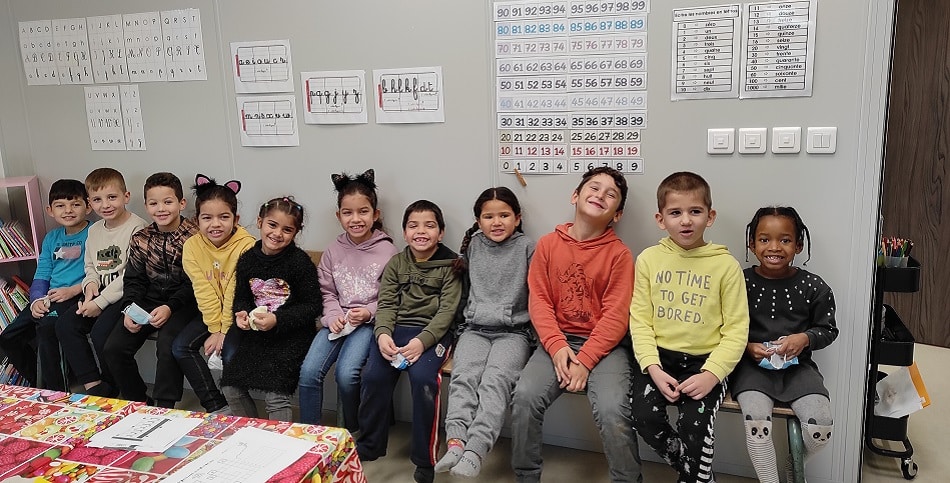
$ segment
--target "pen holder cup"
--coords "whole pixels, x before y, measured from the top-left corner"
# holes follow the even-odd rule
[[[905,256],[884,256],[884,263],[885,267],[890,268],[907,268],[908,266],[909,257]]]

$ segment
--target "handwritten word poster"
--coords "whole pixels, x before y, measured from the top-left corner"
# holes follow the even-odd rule
[[[53,43],[53,35],[52,22],[48,20],[19,22],[20,50],[28,85],[59,85],[59,81]]]
[[[737,98],[739,90],[739,74],[741,35],[741,9],[739,4],[678,9],[673,10],[673,48],[671,100],[710,98]]]
[[[89,50],[86,22],[86,18],[73,18],[52,20],[54,49],[56,53],[56,61],[60,84],[93,84],[93,76]]]
[[[294,90],[290,40],[231,42],[232,69],[236,93],[291,92]]]
[[[121,14],[91,17],[86,17],[92,66],[95,82],[100,83],[129,82],[130,80],[126,61],[125,42]]]
[[[350,71],[328,71],[302,72],[301,77],[306,101],[305,124],[348,124],[367,123],[367,105],[365,93],[365,70],[352,70]]]
[[[88,86],[84,88],[90,138],[93,151],[108,150],[126,150],[126,145],[122,115],[119,85],[111,86]]]
[[[444,106],[442,72],[441,66],[431,67],[392,69],[378,69],[373,72],[377,99],[375,106],[377,123],[427,123],[444,122]]]
[[[207,80],[207,74],[202,36],[200,12],[197,8],[161,11],[161,26],[166,68],[166,80],[173,81]]]
[[[240,116],[241,136],[242,146],[299,146],[299,136],[296,117],[295,95],[257,96],[242,96],[237,98],[238,112]]]

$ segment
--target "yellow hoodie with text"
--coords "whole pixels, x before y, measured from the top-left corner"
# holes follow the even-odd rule
[[[696,355],[709,355],[702,369],[710,371],[722,380],[731,372],[743,354],[747,344],[749,320],[745,281],[740,265],[725,246],[711,243],[686,251],[667,237],[654,246],[645,249],[636,259],[634,288],[630,311],[630,327],[636,358],[643,372],[649,365],[660,364],[658,348]]]

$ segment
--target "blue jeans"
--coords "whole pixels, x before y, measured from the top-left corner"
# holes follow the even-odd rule
[[[319,424],[322,412],[323,400],[323,383],[332,365],[336,363],[335,377],[342,408],[344,425],[351,432],[359,429],[357,414],[360,402],[360,373],[367,359],[373,339],[373,324],[362,324],[347,336],[331,341],[327,338],[331,332],[326,326],[320,330],[312,344],[301,367],[299,387],[300,415],[301,422],[307,424]]]

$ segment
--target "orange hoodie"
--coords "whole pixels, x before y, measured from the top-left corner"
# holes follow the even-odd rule
[[[556,352],[567,345],[565,333],[589,338],[577,353],[579,361],[590,370],[624,338],[628,337],[629,305],[632,294],[634,269],[633,255],[610,227],[599,237],[580,242],[567,234],[571,223],[556,226],[555,231],[544,236],[538,241],[528,274],[530,316],[544,349],[553,356]]]

